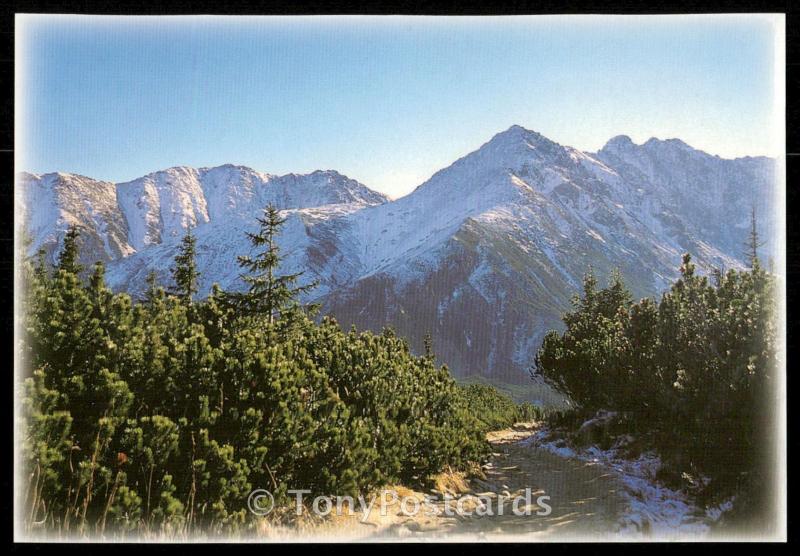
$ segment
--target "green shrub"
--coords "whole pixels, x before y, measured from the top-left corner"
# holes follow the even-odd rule
[[[252,236],[260,251],[242,263],[250,271],[248,292],[231,294],[216,287],[206,300],[194,300],[196,274],[191,240],[184,241],[174,269],[176,295],[168,294],[150,277],[145,298],[136,302],[124,293],[113,293],[105,286],[103,265],[97,265],[88,283],[82,283],[75,264],[79,234],[71,233],[58,267],[52,270],[28,260],[24,266],[24,329],[21,357],[31,373],[25,382],[23,453],[27,475],[28,527],[36,522],[61,533],[185,532],[200,531],[210,534],[243,530],[253,524],[246,498],[255,487],[271,490],[278,504],[291,504],[288,489],[309,489],[315,495],[354,495],[391,482],[423,483],[446,467],[465,469],[488,456],[484,422],[479,421],[446,368],[436,368],[433,355],[413,356],[407,343],[388,329],[381,334],[344,332],[333,319],[312,320],[313,308],[299,306],[295,296],[306,288],[292,286],[300,275],[278,275],[280,257],[272,240],[282,221],[269,210],[261,232]],[[493,422],[512,415],[503,407],[486,409]]]
[[[535,406],[529,403],[518,404],[489,385],[485,384],[470,384],[460,387],[469,411],[479,422],[482,430],[487,431],[502,429],[518,422],[535,420],[542,417],[542,412]]]
[[[704,473],[715,479],[725,492],[763,489],[768,437],[772,410],[768,395],[773,390],[777,366],[774,277],[767,273],[754,257],[752,270],[718,273],[713,282],[696,274],[689,254],[685,254],[680,277],[658,302],[648,299],[633,303],[619,275],[614,275],[608,288],[598,290],[593,276],[585,277],[583,295],[574,299],[574,310],[564,315],[565,332],[548,332],[536,356],[534,370],[568,394],[578,405],[578,412],[584,416],[602,408],[623,412],[630,426],[655,437],[658,448],[681,470]]]

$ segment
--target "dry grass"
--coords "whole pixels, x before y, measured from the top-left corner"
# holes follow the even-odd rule
[[[542,423],[536,422],[519,422],[508,428],[501,430],[488,432],[486,436],[487,440],[493,444],[503,444],[512,443],[528,437],[540,427]]]
[[[466,493],[470,491],[469,477],[474,476],[484,477],[482,471],[477,464],[474,469],[467,472],[457,471],[453,470],[449,467],[444,471],[433,477],[434,490],[443,494],[447,493],[454,496]]]

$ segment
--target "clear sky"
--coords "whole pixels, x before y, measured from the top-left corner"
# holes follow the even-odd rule
[[[173,165],[208,166],[234,162],[275,174],[333,168],[395,198],[407,193],[439,170],[515,123],[537,131],[562,144],[594,152],[614,135],[627,134],[638,144],[651,137],[676,138],[719,156],[778,155],[782,150],[782,92],[776,89],[776,60],[782,60],[783,17],[747,16],[448,18],[395,17],[211,18],[156,18],[17,16],[17,167],[32,172],[66,171],[112,181],[126,181]]]

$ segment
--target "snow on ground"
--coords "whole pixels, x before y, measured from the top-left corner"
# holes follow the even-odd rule
[[[656,538],[667,538],[705,535],[709,533],[711,524],[719,520],[724,513],[731,509],[733,501],[729,500],[715,507],[704,509],[696,505],[686,493],[666,487],[656,480],[656,475],[662,464],[655,452],[647,452],[633,460],[620,457],[618,449],[601,450],[595,446],[584,449],[576,449],[569,446],[564,439],[550,440],[551,430],[544,428],[521,443],[542,449],[565,458],[577,459],[593,465],[602,465],[611,471],[625,487],[624,494],[628,500],[629,506],[618,523],[618,533],[625,536],[647,533]]]

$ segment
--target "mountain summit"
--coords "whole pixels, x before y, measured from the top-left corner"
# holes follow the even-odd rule
[[[440,171],[408,195],[394,201],[334,171],[275,176],[231,164],[212,168],[171,168],[119,185],[70,174],[19,175],[17,200],[34,250],[44,246],[51,256],[69,224],[80,225],[84,237],[84,261],[105,260],[111,287],[138,292],[151,268],[167,283],[177,241],[188,226],[195,228],[202,295],[216,282],[229,289],[242,288],[235,256],[250,251],[245,235],[266,203],[276,204],[288,219],[281,241],[286,272],[305,270],[321,283],[312,295],[343,324],[378,330],[391,324],[419,350],[426,333],[434,337],[436,355],[458,375],[478,374],[508,381],[522,381],[546,330],[561,327],[560,317],[590,266],[601,279],[618,267],[635,296],[658,295],[676,275],[682,252],[691,252],[700,269],[742,267],[750,212],[755,206],[765,238],[771,237],[765,224],[776,200],[773,160],[764,158],[722,159],[694,149],[680,141],[652,139],[639,146],[625,135],[614,137],[598,153],[587,153],[552,141],[516,124]]]

